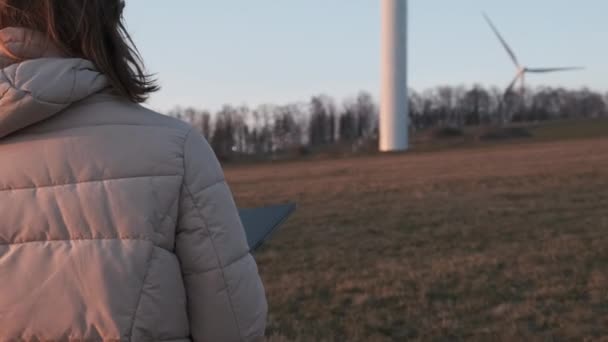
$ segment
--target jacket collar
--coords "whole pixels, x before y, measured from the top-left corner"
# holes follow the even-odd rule
[[[109,87],[109,80],[96,69],[94,65],[88,60],[76,58],[68,58],[41,33],[19,28],[8,28],[0,30],[0,40],[2,48],[0,52],[0,138],[47,119],[61,112],[73,103],[80,101]]]

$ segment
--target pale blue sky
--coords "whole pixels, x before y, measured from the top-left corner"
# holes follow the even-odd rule
[[[164,111],[176,105],[202,107],[215,110],[225,103],[257,105],[263,103],[282,103],[307,100],[311,95],[325,93],[343,99],[365,89],[376,96],[379,92],[380,0],[127,0],[127,23],[150,71],[157,74],[163,89],[151,98],[149,106]],[[482,18],[481,11],[487,12],[516,52],[522,64],[539,67],[582,65],[587,67],[586,71],[528,77],[528,84],[576,87],[586,86],[603,91],[608,91],[608,0],[410,0],[410,86],[418,90],[442,84],[467,85],[477,82],[488,85],[506,86],[514,75],[514,67]]]

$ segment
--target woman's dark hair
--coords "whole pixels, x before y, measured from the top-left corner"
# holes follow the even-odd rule
[[[115,91],[134,102],[144,102],[149,94],[159,89],[155,81],[145,72],[142,60],[123,22],[123,10],[125,6],[125,0],[0,0],[0,28],[13,27],[22,27],[42,32],[69,57],[81,58],[89,60],[94,63],[97,68],[108,77]]]

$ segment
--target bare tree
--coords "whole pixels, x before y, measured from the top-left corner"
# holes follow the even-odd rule
[[[278,150],[283,150],[298,146],[301,139],[301,132],[296,118],[299,116],[298,107],[294,105],[286,105],[282,106],[276,107],[274,117],[274,121],[273,136],[274,144]]]
[[[476,84],[461,97],[460,106],[463,113],[463,124],[468,126],[473,125],[478,125],[490,122],[491,101],[490,94],[482,87]]]
[[[211,144],[219,159],[229,159],[236,150],[236,138],[235,140],[236,133],[237,109],[228,105],[226,105],[216,114],[215,127],[211,141]]]
[[[357,138],[358,128],[357,105],[355,101],[351,100],[346,100],[343,105],[343,111],[339,114],[338,125],[338,134],[339,140],[346,142],[352,142]]]
[[[274,148],[273,143],[272,127],[273,123],[273,114],[275,110],[275,105],[265,104],[257,107],[252,115],[255,123],[250,135],[254,145],[253,149],[255,154],[266,154],[272,152]]]
[[[192,107],[188,107],[183,110],[183,120],[190,124],[192,126],[196,125],[196,121],[197,111]]]
[[[210,140],[212,135],[211,124],[211,114],[207,111],[205,110],[200,113],[200,119],[199,126],[201,134],[208,140]]]
[[[310,144],[314,146],[327,144],[335,142],[337,133],[337,127],[336,123],[337,117],[337,111],[333,99],[325,95],[313,96],[310,103],[310,113],[309,140]]]
[[[375,102],[371,94],[364,92],[360,92],[357,98],[357,138],[364,138],[370,135],[373,130],[375,123],[378,119],[379,113],[378,107]]]

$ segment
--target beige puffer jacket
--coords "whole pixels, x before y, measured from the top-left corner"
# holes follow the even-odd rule
[[[243,228],[220,166],[207,142],[185,124],[155,113],[110,93],[107,79],[87,60],[62,58],[55,49],[48,45],[42,35],[21,29],[9,28],[0,31],[0,38],[8,50],[29,59],[17,63],[5,53],[0,53],[0,254],[0,341],[65,341],[69,340],[172,341],[250,341],[263,335],[267,311],[266,299],[255,261],[248,251]]]

